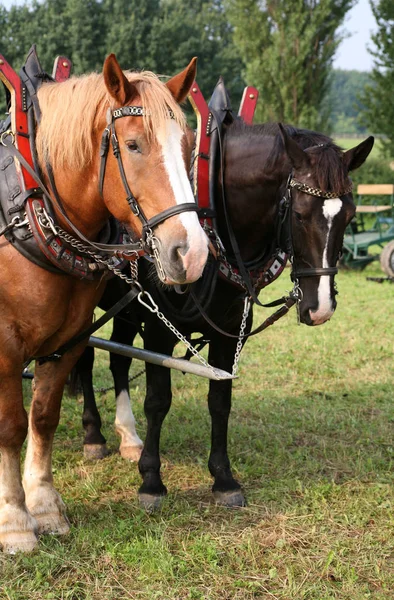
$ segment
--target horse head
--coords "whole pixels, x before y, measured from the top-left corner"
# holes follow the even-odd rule
[[[286,153],[292,166],[292,171],[288,183],[287,193],[290,198],[289,235],[293,265],[292,277],[298,284],[301,294],[299,305],[300,321],[308,325],[319,325],[331,318],[337,305],[334,278],[337,271],[336,266],[342,247],[345,230],[356,211],[351,191],[349,172],[361,166],[371,151],[375,140],[371,136],[352,149],[344,152],[330,140],[304,149],[287,133],[285,128],[280,125],[280,130]]]
[[[188,67],[165,83],[151,72],[123,73],[113,53],[105,59],[102,73],[72,78],[65,82],[43,85],[39,93],[39,98],[43,116],[38,130],[37,143],[40,158],[51,163],[60,197],[68,213],[85,234],[94,239],[110,214],[123,224],[133,237],[139,238],[145,249],[154,257],[160,278],[166,284],[194,282],[202,273],[208,254],[207,240],[197,218],[196,207],[188,178],[192,141],[180,104],[186,97],[196,75],[196,59],[192,59]]]
[[[186,97],[196,74],[196,59],[192,60],[187,68],[163,85],[154,77],[144,79],[139,73],[127,78],[120,68],[114,55],[109,55],[104,64],[103,73],[112,111],[116,113],[123,107],[141,107],[143,114],[142,118],[132,115],[117,120],[116,131],[125,173],[133,194],[140,208],[132,212],[126,202],[118,202],[123,192],[115,159],[109,166],[108,179],[104,188],[104,199],[111,213],[134,232],[141,234],[141,210],[147,222],[159,214],[165,217],[161,220],[152,221],[151,230],[155,229],[153,233],[163,271],[158,271],[165,283],[192,282],[201,275],[207,256],[207,240],[199,224],[196,212],[162,213],[173,207],[188,204],[194,206],[194,200],[188,177],[188,166],[190,162],[191,146],[184,118],[178,106]]]

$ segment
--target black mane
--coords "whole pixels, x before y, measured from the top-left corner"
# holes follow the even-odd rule
[[[295,127],[291,125],[284,125],[285,129],[289,136],[293,138],[303,150],[314,156],[314,177],[319,188],[327,192],[341,192],[349,186],[348,172],[343,160],[343,151],[329,136],[315,131]],[[226,132],[229,137],[241,137],[248,141],[264,136],[273,139],[273,146],[265,166],[267,171],[273,171],[283,157],[285,150],[283,142],[277,123],[268,123],[252,125],[247,125],[240,119],[236,119]]]

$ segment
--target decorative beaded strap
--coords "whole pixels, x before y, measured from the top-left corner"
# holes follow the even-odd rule
[[[289,183],[289,187],[294,188],[298,190],[314,196],[326,199],[330,199],[339,198],[348,194],[352,191],[352,184],[342,192],[325,192],[321,189],[312,187],[302,182],[300,182],[292,178]]]
[[[137,117],[141,116],[145,116],[151,113],[147,110],[140,106],[130,105],[115,109],[112,113],[113,117],[115,120],[122,117],[131,116]],[[173,119],[174,115],[173,111],[169,109],[168,112],[171,119]]]

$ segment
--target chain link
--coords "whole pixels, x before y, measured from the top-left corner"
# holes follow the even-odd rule
[[[55,226],[50,218],[44,209],[42,209],[42,215],[47,221],[42,220],[41,225],[52,229],[54,233],[64,240],[73,247],[90,256],[97,262],[104,265],[115,275],[131,285],[139,287],[140,291],[137,297],[138,301],[160,319],[166,326],[186,347],[199,361],[202,365],[209,369],[216,376],[215,370],[184,336],[176,328],[165,316],[159,309],[158,305],[154,301],[151,295],[142,288],[141,284],[137,281],[138,275],[138,260],[130,261],[131,278],[114,265],[110,263],[110,259],[103,259],[102,256],[94,252],[82,243],[69,234],[57,225]],[[142,299],[146,296],[151,304],[149,304]]]
[[[164,314],[160,311],[158,306],[149,293],[150,292],[143,291],[138,294],[137,298],[141,305],[142,305],[159,318],[166,326],[177,338],[180,341],[185,345],[191,354],[197,358],[202,365],[211,370],[211,372],[215,374],[215,370],[196,349],[183,334],[181,334],[173,324],[168,320]],[[147,303],[144,299],[144,297],[147,297],[150,304]]]
[[[237,343],[232,370],[232,374],[235,378],[237,375],[238,365],[243,344],[243,340],[245,332],[246,324],[251,304],[250,299],[247,295],[244,300],[244,306],[241,324],[240,327],[239,337]]]
[[[94,392],[97,393],[105,393],[107,392],[115,389],[114,385],[107,387],[102,387],[98,388],[94,387]],[[144,373],[145,373],[145,369],[146,368],[142,369],[132,376],[131,375],[128,379],[128,383],[130,383],[139,377]]]

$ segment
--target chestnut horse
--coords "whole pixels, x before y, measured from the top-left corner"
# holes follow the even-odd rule
[[[292,261],[292,276],[301,290],[298,306],[300,321],[310,326],[321,325],[333,316],[337,304],[334,283],[335,267],[342,245],[345,228],[355,213],[349,173],[363,163],[372,149],[374,140],[370,137],[345,153],[323,134],[287,126],[279,130],[274,124],[248,126],[237,120],[224,129],[224,196],[218,194],[217,211],[217,227],[231,266],[235,267],[223,205],[225,198],[232,225],[243,258],[251,272],[260,264],[264,264],[279,246],[289,254]],[[143,259],[140,269],[140,280],[175,326],[185,335],[200,331],[209,343],[209,363],[230,372],[234,360],[243,312],[243,301],[246,291],[219,277],[210,284],[213,293],[206,295],[205,309],[209,317],[221,328],[233,334],[231,339],[214,329],[197,311],[192,312],[188,294],[178,295],[171,289],[163,290],[150,275],[151,267]],[[139,469],[143,479],[139,492],[140,502],[149,509],[156,508],[167,491],[161,479],[159,447],[162,423],[171,405],[171,370],[151,364],[146,364],[146,380],[145,413],[148,421],[146,439],[139,462]],[[216,502],[226,506],[244,506],[245,500],[239,484],[232,475],[227,449],[227,433],[231,404],[232,380],[226,381],[210,381],[208,401],[212,424],[209,469],[214,479],[213,491]],[[139,330],[141,321],[145,324],[143,335],[145,348],[171,355],[177,340],[150,312],[134,302],[115,319],[111,340],[129,345]],[[131,359],[111,353],[110,366],[114,378],[116,399],[116,429],[121,438],[120,450],[123,457],[138,460],[143,445],[137,434],[129,400],[128,372]],[[101,423],[92,388],[93,348],[87,348],[77,365],[84,392],[84,404],[85,454],[105,452],[105,440],[100,430]],[[100,305],[106,309],[126,292],[122,281],[114,280],[109,283]],[[288,199],[288,223],[277,228],[282,198]],[[202,296],[209,263],[203,279],[193,285],[197,298]],[[253,315],[249,313],[245,331],[250,331]],[[223,183],[218,176],[218,187]]]
[[[39,165],[48,183],[47,163],[51,165],[59,197],[70,220],[88,239],[95,240],[111,214],[137,236],[141,236],[141,223],[136,210],[132,211],[126,198],[124,177],[128,183],[141,210],[148,220],[180,204],[193,203],[186,166],[190,161],[191,142],[184,116],[179,105],[187,95],[196,73],[196,59],[192,60],[187,68],[164,84],[151,72],[123,73],[113,54],[105,60],[102,73],[73,78],[61,83],[45,82],[37,92],[42,114],[36,137]],[[0,544],[5,552],[30,551],[36,546],[38,534],[48,532],[62,534],[69,530],[64,504],[54,487],[51,466],[52,443],[58,422],[63,388],[69,372],[83,350],[85,344],[80,344],[55,362],[35,363],[34,390],[29,419],[23,406],[21,374],[24,362],[30,358],[48,355],[91,323],[94,309],[102,293],[104,284],[50,272],[29,261],[2,237],[0,243],[0,299],[1,313],[0,338]],[[178,214],[173,212],[169,219],[162,220],[155,229],[159,259],[162,267],[162,280],[167,284],[191,282],[200,277],[207,258],[207,240],[194,211]],[[109,153],[101,193],[99,187],[100,143],[110,115],[122,108],[143,107],[137,116],[127,109],[116,122],[116,131],[124,173],[120,173],[116,156]],[[22,486],[20,466],[21,448],[28,432],[28,444]],[[54,205],[58,220],[65,230],[68,226]]]

